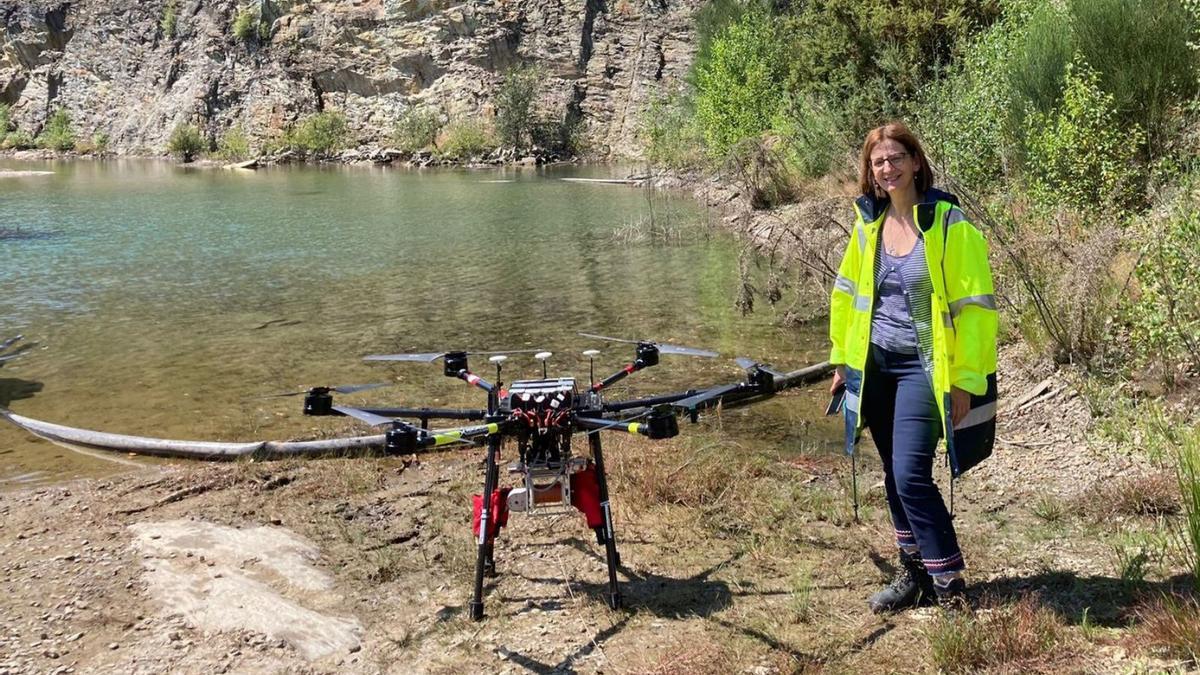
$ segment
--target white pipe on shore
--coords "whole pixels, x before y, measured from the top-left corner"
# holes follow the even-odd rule
[[[109,433],[69,427],[22,416],[0,406],[0,416],[35,435],[52,442],[105,450],[165,457],[218,460],[234,460],[244,456],[275,457],[318,455],[383,448],[384,434],[377,435],[310,441],[215,442],[164,439]]]

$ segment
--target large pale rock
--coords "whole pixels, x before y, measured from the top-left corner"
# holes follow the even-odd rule
[[[536,64],[544,74],[537,112],[545,119],[581,118],[587,145],[599,154],[637,155],[640,115],[651,98],[680,81],[693,55],[692,17],[703,0],[345,0],[334,2],[272,1],[271,37],[266,44],[243,44],[232,35],[231,26],[242,0],[176,0],[175,36],[163,35],[161,22],[166,0],[133,3],[122,0],[10,0],[1,2],[7,25],[0,44],[0,101],[12,105],[13,118],[22,129],[36,135],[50,112],[61,106],[71,114],[81,139],[101,131],[109,136],[109,147],[117,152],[159,153],[177,123],[197,123],[214,142],[234,124],[259,142],[281,136],[286,127],[321,109],[345,113],[354,142],[365,145],[387,144],[396,120],[412,105],[435,105],[449,117],[495,115],[492,99],[505,71],[518,64]]]

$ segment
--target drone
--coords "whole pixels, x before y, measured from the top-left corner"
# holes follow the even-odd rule
[[[658,365],[663,354],[715,359],[716,352],[644,340],[630,340],[580,332],[586,338],[634,345],[634,359],[599,381],[595,376],[595,348],[582,352],[589,361],[589,378],[585,387],[572,376],[550,377],[547,364],[552,352],[532,350],[497,352],[460,351],[369,355],[363,359],[372,362],[442,362],[444,374],[485,392],[486,409],[352,407],[334,404],[334,393],[355,393],[383,385],[352,385],[316,388],[282,395],[302,395],[305,416],[348,416],[372,426],[385,427],[384,448],[387,454],[404,455],[456,443],[486,446],[486,468],[482,493],[473,496],[473,530],[477,551],[470,615],[475,622],[484,619],[483,578],[496,575],[495,542],[513,512],[536,516],[581,512],[605,552],[608,580],[607,605],[614,610],[623,606],[617,576],[620,561],[613,525],[601,437],[601,432],[632,434],[658,441],[679,435],[679,416],[696,423],[701,411],[718,407],[729,408],[764,400],[781,391],[820,379],[828,369],[822,364],[786,374],[742,356],[735,360],[746,372],[745,380],[702,388],[623,400],[608,400],[605,395],[613,384],[639,371]],[[542,366],[542,378],[502,383],[503,364],[513,353],[533,353]],[[501,487],[500,450],[509,440],[516,443],[515,461],[505,468],[515,485]],[[496,370],[495,382],[488,381],[472,370],[468,359],[485,355]],[[430,420],[460,420],[477,424],[441,429],[430,429]],[[585,433],[590,457],[573,453],[572,439]]]

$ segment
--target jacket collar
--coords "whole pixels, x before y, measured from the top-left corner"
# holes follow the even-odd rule
[[[925,194],[925,200],[917,205],[917,217],[919,229],[926,232],[932,223],[938,201],[947,202],[955,206],[960,205],[957,197],[951,193],[934,188],[929,188]],[[883,216],[890,203],[888,196],[878,197],[872,194],[864,194],[855,201],[865,223],[874,223]]]

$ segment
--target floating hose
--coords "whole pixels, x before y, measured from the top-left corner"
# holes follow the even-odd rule
[[[350,451],[381,449],[384,444],[384,434],[377,435],[310,441],[215,442],[165,439],[102,432],[65,426],[22,416],[0,406],[0,415],[15,425],[39,437],[57,444],[154,456],[214,460],[233,460],[243,457],[270,458],[335,454]]]

